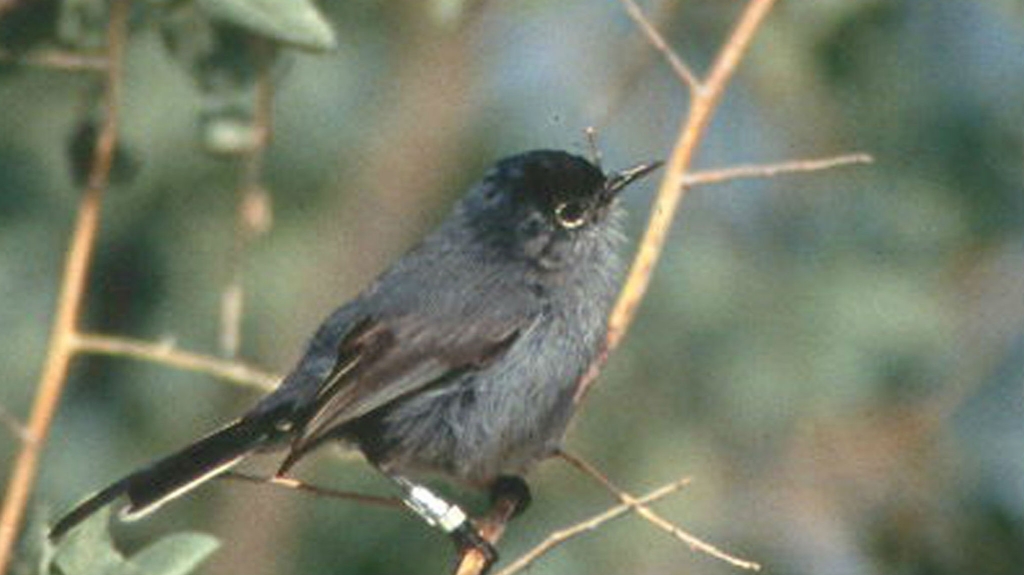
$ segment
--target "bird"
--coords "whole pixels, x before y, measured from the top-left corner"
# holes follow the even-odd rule
[[[519,513],[530,503],[530,492],[523,476],[538,462],[557,453],[574,410],[576,386],[602,349],[607,323],[623,275],[620,191],[657,168],[661,162],[648,162],[606,175],[596,162],[559,150],[539,149],[499,159],[454,206],[448,218],[355,296],[328,316],[312,336],[299,360],[277,387],[237,419],[189,445],[126,476],[82,501],[54,524],[49,535],[56,540],[93,513],[123,496],[128,499],[120,518],[128,520],[144,517],[168,501],[223,473],[254,453],[284,452],[277,475],[284,476],[300,459],[324,444],[337,443],[360,450],[367,461],[400,487],[403,501],[426,522],[448,533],[460,549],[479,548],[490,565],[498,557],[458,505],[446,501],[420,482],[433,475],[470,488],[514,495]]]

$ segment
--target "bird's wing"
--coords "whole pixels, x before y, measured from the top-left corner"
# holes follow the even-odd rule
[[[425,318],[410,314],[386,319],[367,318],[360,321],[343,337],[338,346],[335,366],[319,387],[317,394],[307,409],[308,417],[292,444],[291,452],[282,466],[282,472],[310,448],[342,425],[409,394],[468,369],[483,367],[503,354],[529,325],[530,317],[495,317],[485,321],[439,322],[437,317]]]

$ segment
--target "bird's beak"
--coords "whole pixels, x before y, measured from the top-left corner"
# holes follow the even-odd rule
[[[651,162],[643,163],[611,174],[607,177],[605,185],[605,192],[609,200],[615,197],[621,191],[631,183],[649,174],[663,165],[663,161],[653,161]]]

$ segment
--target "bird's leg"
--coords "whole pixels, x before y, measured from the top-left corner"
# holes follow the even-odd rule
[[[445,500],[425,487],[400,476],[388,475],[394,482],[401,487],[404,493],[403,502],[427,523],[442,530],[450,536],[461,553],[470,548],[476,548],[485,558],[487,568],[497,560],[497,553],[493,546],[483,538],[467,515],[460,507]]]

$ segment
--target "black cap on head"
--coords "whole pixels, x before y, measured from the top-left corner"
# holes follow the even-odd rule
[[[605,175],[597,165],[582,157],[558,150],[535,150],[506,158],[497,163],[490,177],[509,187],[516,196],[528,199],[545,208],[552,208],[567,201],[600,199],[600,203],[610,202],[617,194],[631,183],[645,176],[662,165],[660,161],[643,163],[627,169]]]
[[[568,200],[583,199],[588,198],[599,192],[604,186],[606,178],[599,168],[584,158],[557,150],[535,150],[501,160],[496,166],[493,174],[518,197],[524,198],[544,207],[551,207]]]

